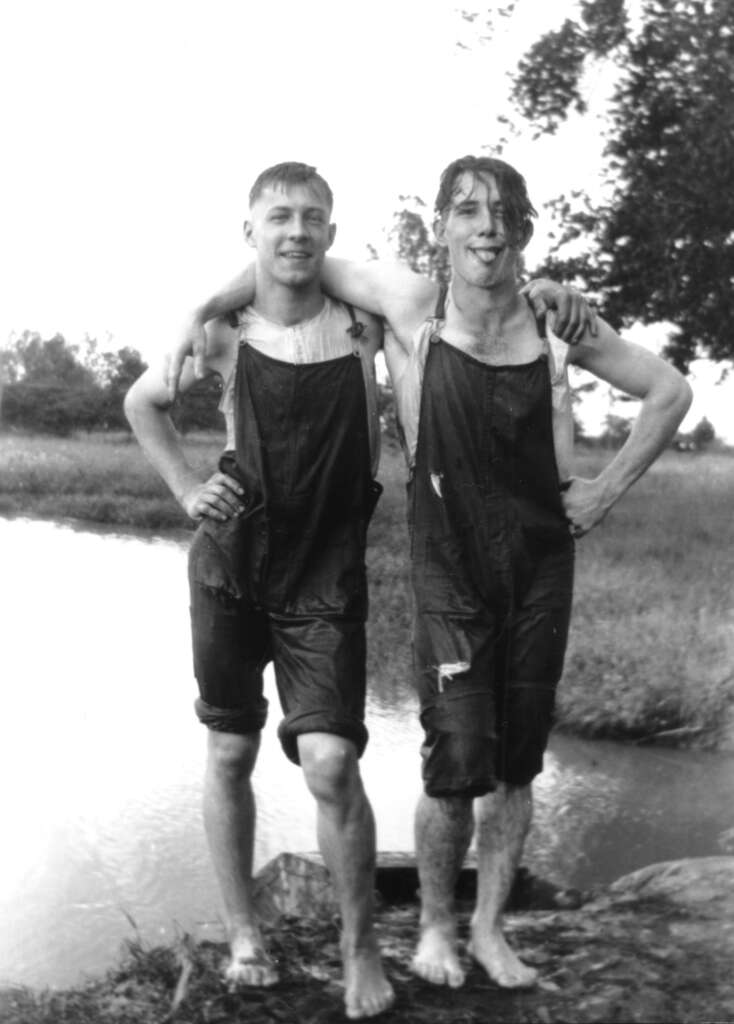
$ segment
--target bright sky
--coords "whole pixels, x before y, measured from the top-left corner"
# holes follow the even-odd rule
[[[0,74],[4,185],[0,208],[2,292],[0,342],[13,330],[60,331],[72,341],[87,333],[140,349],[147,358],[168,346],[184,311],[237,271],[246,257],[241,231],[249,185],[261,168],[288,158],[314,163],[330,182],[336,195],[337,255],[362,258],[369,242],[380,248],[401,194],[417,194],[431,204],[441,169],[454,157],[490,146],[498,133],[497,114],[509,113],[507,73],[534,39],[575,11],[574,0],[518,0],[511,18],[496,13],[504,4],[476,4],[486,13],[469,24],[453,0],[129,0],[4,0],[0,12]],[[600,120],[589,114],[553,139],[534,141],[528,130],[505,149],[505,156],[524,172],[536,207],[570,187],[593,187],[600,165]],[[703,412],[734,442],[734,423],[724,424],[724,406],[734,407],[731,393],[715,416],[708,388]],[[531,265],[548,247],[542,218],[527,258]],[[479,42],[488,11],[493,11],[493,37]],[[592,83],[592,100],[601,100],[606,84],[602,75]]]

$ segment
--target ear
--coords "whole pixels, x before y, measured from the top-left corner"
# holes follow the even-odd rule
[[[328,242],[326,246],[327,250],[332,246],[336,235],[337,227],[335,223],[330,223],[328,230]]]
[[[439,215],[434,219],[433,228],[434,235],[439,246],[443,247],[447,247],[448,243],[446,237],[445,221],[443,217]]]
[[[524,250],[529,243],[534,233],[534,225],[532,221],[528,221],[524,230],[520,237],[520,244],[517,246],[520,251]]]
[[[257,247],[254,237],[254,227],[251,221],[245,220],[243,224],[243,231],[246,244],[253,248]]]

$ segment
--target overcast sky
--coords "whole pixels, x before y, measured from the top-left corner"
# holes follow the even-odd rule
[[[337,255],[362,258],[369,242],[380,247],[401,194],[418,194],[431,203],[441,169],[458,154],[484,151],[498,134],[497,115],[509,113],[507,73],[534,38],[576,11],[574,0],[518,0],[510,18],[497,13],[501,5],[477,5],[485,13],[469,23],[452,0],[288,0],[125,0],[3,0],[0,12],[0,68],[4,182],[0,211],[2,294],[0,341],[14,330],[60,331],[73,341],[85,333],[139,348],[147,358],[169,345],[184,310],[235,273],[246,257],[241,232],[249,184],[261,168],[288,158],[314,163],[332,184],[336,197]],[[524,172],[536,207],[565,189],[594,186],[600,167],[600,122],[593,112],[553,138],[534,141],[526,130],[504,152]],[[734,433],[723,396],[714,416],[716,392],[706,385],[705,405],[719,433]],[[528,256],[530,264],[548,248],[543,217]],[[602,101],[608,83],[602,75],[591,83],[592,112]],[[488,9],[495,10],[493,31],[482,31]]]

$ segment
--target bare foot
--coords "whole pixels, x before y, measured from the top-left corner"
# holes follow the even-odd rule
[[[393,988],[385,976],[379,954],[376,947],[349,954],[343,954],[344,966],[346,1016],[350,1019],[360,1019],[372,1017],[388,1009],[393,1003],[395,998]]]
[[[430,925],[423,927],[417,950],[412,962],[412,971],[425,980],[434,984],[458,988],[464,983],[465,974],[459,962],[455,932],[453,926]]]
[[[269,987],[277,983],[279,979],[275,964],[265,951],[259,934],[239,934],[231,943],[231,959],[224,972],[224,977],[229,989],[233,991],[240,987]]]
[[[538,971],[524,964],[507,943],[500,929],[496,929],[480,937],[476,929],[467,951],[485,970],[491,979],[501,987],[511,989],[532,987],[537,981]]]

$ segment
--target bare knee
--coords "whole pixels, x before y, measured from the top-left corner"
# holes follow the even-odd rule
[[[351,741],[339,736],[323,733],[310,733],[298,737],[299,756],[306,783],[311,793],[317,800],[339,803],[352,797],[361,785],[360,781],[356,748]]]
[[[495,791],[474,800],[474,816],[478,826],[489,823],[494,824],[506,817],[524,819],[532,814],[532,785],[517,786],[500,781]]]
[[[243,735],[209,730],[208,737],[208,770],[220,780],[235,783],[249,779],[254,767],[260,743],[260,733],[252,733]]]

